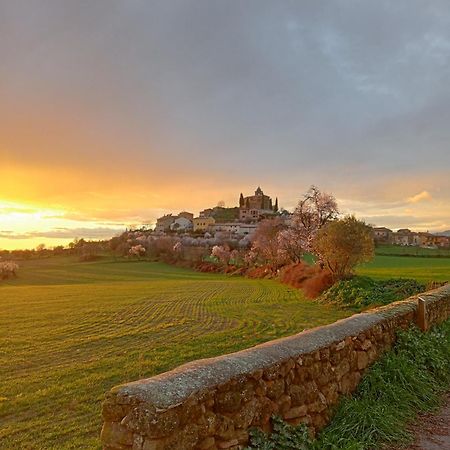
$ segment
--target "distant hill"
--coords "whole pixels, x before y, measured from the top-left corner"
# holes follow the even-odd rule
[[[436,235],[446,236],[450,237],[450,230],[448,230],[446,231],[433,233]]]

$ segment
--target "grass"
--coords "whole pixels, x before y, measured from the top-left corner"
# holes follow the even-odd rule
[[[433,258],[410,256],[381,255],[376,253],[374,259],[370,262],[359,266],[356,271],[357,275],[368,276],[377,279],[404,278],[414,279],[421,282],[427,283],[435,281],[450,281],[450,258]],[[307,263],[314,264],[314,257],[307,253],[304,258]],[[397,247],[389,246],[395,249],[403,249],[403,247]],[[430,249],[419,249],[425,251]]]
[[[424,283],[435,281],[450,281],[450,258],[424,258],[397,256],[386,256],[376,255],[373,261],[369,263],[360,266],[357,270],[357,274],[371,277],[376,279],[397,278],[411,278]]]
[[[431,411],[439,405],[441,397],[450,387],[450,319],[443,324],[434,328],[431,332],[424,334],[415,328],[400,333],[395,347],[374,364],[364,377],[353,396],[344,398],[339,405],[332,421],[319,435],[316,441],[311,442],[303,425],[295,427],[283,423],[280,418],[274,418],[275,433],[270,436],[254,431],[252,439],[252,450],[366,450],[382,448],[386,445],[401,445],[409,443],[412,439],[412,435],[407,429],[419,412]]]
[[[203,274],[159,263],[115,261],[106,258],[92,263],[79,263],[69,258],[51,258],[21,263],[19,278],[0,285],[0,449],[100,449],[99,434],[101,423],[101,402],[106,392],[115,385],[160,373],[188,361],[238,350],[261,342],[295,333],[307,328],[332,322],[350,313],[331,306],[326,306],[305,300],[300,291],[269,280],[256,280],[212,274]]]
[[[349,280],[342,280],[336,283],[322,294],[318,299],[319,303],[334,304],[359,311],[363,308],[385,305],[420,293],[426,290],[426,286],[413,279],[400,278],[396,279],[376,280],[370,277],[356,276]]]
[[[407,332],[399,333],[399,339],[394,350],[389,352],[372,367],[359,386],[355,395],[342,401],[331,424],[320,435],[314,448],[324,450],[362,450],[379,448],[384,444],[405,444],[411,441],[412,436],[407,430],[407,425],[413,421],[418,412],[431,411],[438,406],[442,395],[450,388],[450,322],[448,319],[444,324],[424,335],[417,329],[412,329]]]
[[[386,245],[385,245],[380,245],[375,248],[376,255],[393,256],[402,256],[425,257],[439,257],[450,258],[450,249],[442,248],[425,248],[413,246]]]

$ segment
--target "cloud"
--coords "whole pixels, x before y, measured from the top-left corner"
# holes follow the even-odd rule
[[[94,239],[108,239],[123,232],[125,228],[113,228],[99,227],[97,228],[57,228],[45,231],[32,231],[24,233],[13,233],[9,231],[0,231],[0,238],[4,238],[17,240],[26,239],[41,238],[64,239],[73,239],[77,238]]]
[[[427,191],[423,191],[413,196],[408,198],[407,201],[409,203],[418,203],[420,202],[432,200],[432,198],[431,194]]]

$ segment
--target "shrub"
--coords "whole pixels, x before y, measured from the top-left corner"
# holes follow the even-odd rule
[[[229,263],[231,257],[231,253],[230,248],[226,245],[214,245],[211,251],[211,256],[217,259],[223,266],[227,266]]]
[[[313,245],[315,254],[319,257],[319,261],[330,271],[334,279],[337,280],[348,278],[353,272],[353,270],[358,264],[370,261],[374,255],[374,242],[372,234],[372,229],[362,221],[357,220],[354,216],[348,216],[343,219],[333,221],[328,223],[319,230]]]
[[[247,450],[257,449],[258,450],[308,450],[311,446],[312,443],[309,437],[308,429],[304,423],[297,426],[291,426],[285,423],[280,417],[276,416],[272,418],[273,430],[273,434],[267,434],[257,429],[250,430],[250,438],[251,446],[246,449]]]
[[[12,261],[2,261],[4,262],[0,262],[0,279],[4,280],[12,277],[16,277],[19,266],[18,264]]]
[[[146,251],[145,247],[141,244],[136,244],[138,245],[134,245],[130,248],[129,253],[130,256],[135,256],[139,258],[146,253]]]
[[[280,281],[294,287],[301,288],[309,298],[314,298],[321,294],[325,290],[332,286],[333,280],[329,271],[322,269],[317,265],[312,265],[302,262],[300,263],[288,265],[281,269],[280,274]]]
[[[319,297],[319,302],[335,304],[343,307],[360,309],[365,307],[377,305],[385,305],[395,301],[401,300],[424,291],[426,286],[412,279],[399,279],[377,280],[367,277],[357,276],[349,280],[343,280],[336,283]]]

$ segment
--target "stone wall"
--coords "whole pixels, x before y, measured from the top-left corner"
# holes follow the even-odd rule
[[[249,349],[215,358],[201,360],[186,364],[172,371],[150,378],[114,387],[108,395],[103,405],[104,424],[101,436],[105,450],[136,450],[191,449],[206,450],[242,448],[248,441],[248,431],[252,426],[270,430],[270,417],[276,413],[292,424],[306,423],[314,434],[330,420],[331,411],[341,395],[350,393],[356,388],[365,370],[394,343],[397,329],[405,329],[418,318],[418,296],[404,301],[356,315],[329,325],[305,331],[293,336],[268,342]],[[450,314],[450,285],[419,295],[424,303],[427,325],[431,326],[448,318]]]

